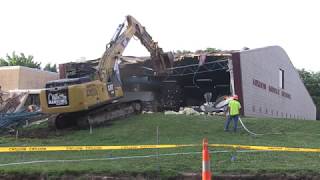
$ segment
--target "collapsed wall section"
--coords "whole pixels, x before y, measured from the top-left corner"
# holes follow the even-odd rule
[[[122,78],[124,93],[129,99],[136,97],[157,106],[157,108],[151,108],[154,110],[179,110],[180,107],[193,106],[199,106],[205,103],[204,93],[212,93],[212,97],[211,101],[215,101],[218,97],[230,94],[230,75],[228,71],[228,63],[230,54],[224,55],[200,55],[195,54],[193,55],[186,55],[176,59],[173,67],[167,71],[171,72],[164,76],[154,76],[152,70],[147,70],[151,68],[147,61],[140,63],[128,64],[120,66],[121,78]]]
[[[230,94],[230,75],[228,71],[228,56],[206,55],[197,55],[195,56],[187,56],[183,58],[175,64],[173,73],[169,76],[168,80],[174,80],[177,85],[181,88],[182,100],[181,106],[197,106],[202,105],[205,101],[204,94],[209,92],[213,95],[211,101],[215,101],[219,97]]]

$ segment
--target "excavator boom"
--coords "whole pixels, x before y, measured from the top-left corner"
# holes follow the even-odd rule
[[[139,39],[142,45],[149,51],[151,59],[152,65],[156,75],[162,74],[167,72],[166,69],[173,67],[173,54],[169,52],[170,53],[164,53],[162,49],[158,45],[158,43],[154,41],[150,35],[142,25],[132,16],[128,15],[126,18],[127,26],[126,30],[122,31],[125,25],[124,24],[120,24],[114,36],[111,41],[107,46],[107,48],[102,57],[99,63],[98,68],[98,75],[101,81],[106,82],[109,76],[111,76],[116,59],[120,58],[127,45],[132,37],[135,36]]]

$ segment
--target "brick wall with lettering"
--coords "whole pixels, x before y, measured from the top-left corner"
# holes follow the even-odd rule
[[[261,117],[261,116],[268,117],[316,120],[316,108],[309,94],[285,51],[280,46],[272,46],[268,47],[250,50],[240,52],[241,73],[244,103],[244,115],[248,116]],[[280,69],[284,70],[284,89],[281,89],[280,84],[279,73]]]

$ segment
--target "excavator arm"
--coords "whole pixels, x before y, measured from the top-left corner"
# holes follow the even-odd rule
[[[113,68],[117,59],[121,56],[127,45],[132,37],[135,36],[139,39],[141,43],[150,53],[152,65],[156,75],[162,74],[168,72],[165,70],[173,66],[173,53],[164,53],[161,47],[159,47],[157,42],[155,42],[146,30],[136,19],[129,15],[126,17],[127,25],[124,31],[125,23],[120,24],[114,36],[110,42],[107,46],[105,51],[99,63],[98,67],[97,74],[99,78],[102,82],[106,82],[113,72]]]

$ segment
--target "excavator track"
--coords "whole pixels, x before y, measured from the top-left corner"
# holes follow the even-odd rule
[[[100,126],[114,120],[127,117],[136,114],[140,114],[142,110],[141,102],[137,101],[133,101],[131,102],[127,102],[110,104],[97,108],[87,111],[71,113],[56,114],[51,116],[48,124],[50,129],[63,129],[67,128],[76,127],[82,129],[87,128],[91,126]]]

